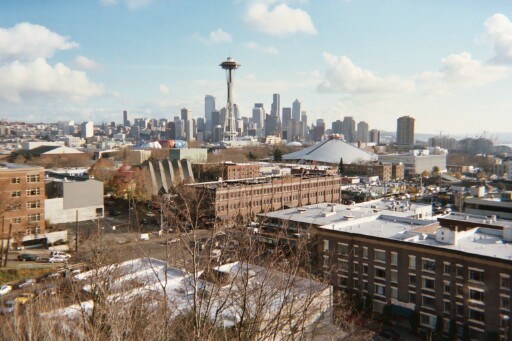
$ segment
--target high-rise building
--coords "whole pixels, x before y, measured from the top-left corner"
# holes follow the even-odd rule
[[[283,107],[282,110],[282,120],[283,130],[287,128],[289,123],[292,118],[292,109],[289,107]]]
[[[403,116],[397,119],[397,124],[396,145],[407,145],[411,146],[414,145],[414,134],[415,118],[408,116]]]
[[[356,130],[355,125],[356,127],[355,121],[352,116],[345,116],[343,122],[343,134],[347,142],[355,142],[356,138]]]
[[[297,99],[293,102],[292,107],[292,119],[299,121],[301,120],[301,102]]]
[[[365,143],[367,143],[369,138],[369,128],[368,123],[367,123],[364,121],[360,121],[357,126],[357,141]]]
[[[128,115],[128,114],[126,110],[124,110],[123,113],[123,124],[125,127],[129,126]]]
[[[273,101],[271,107],[271,115],[274,116],[279,116],[280,112],[280,95],[278,94],[273,94]]]
[[[211,129],[211,123],[209,126],[208,122],[211,122],[211,113],[216,110],[215,105],[215,97],[211,95],[206,95],[205,98],[205,104],[204,102],[205,108],[205,123],[207,127]]]
[[[262,103],[255,103],[252,113],[252,120],[256,125],[258,129],[260,129],[264,127],[265,113],[265,111]]]
[[[88,121],[90,122],[83,122],[81,125],[81,136],[82,138],[86,138],[94,136],[94,125],[92,121]]]
[[[380,142],[380,131],[376,129],[373,129],[369,131],[369,142],[379,144]]]
[[[272,115],[266,114],[265,121],[264,120],[265,136],[275,135],[274,136],[280,135],[279,134],[279,127],[278,116],[274,116]]]
[[[181,110],[181,118],[183,121],[187,121],[191,120],[192,116],[192,113],[190,109],[184,108],[182,109]]]
[[[62,130],[62,134],[65,135],[72,135],[74,132],[74,125],[75,125],[74,121],[59,121],[57,124],[58,130]]]
[[[343,125],[341,120],[335,120],[337,121],[333,121],[331,126],[333,127],[331,129],[333,134],[342,134],[343,132]]]

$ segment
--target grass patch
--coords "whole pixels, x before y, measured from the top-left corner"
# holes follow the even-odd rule
[[[33,278],[37,278],[49,273],[56,271],[54,268],[42,268],[28,269],[22,268],[24,269],[4,269],[0,270],[0,285],[12,282],[16,282],[24,279]]]

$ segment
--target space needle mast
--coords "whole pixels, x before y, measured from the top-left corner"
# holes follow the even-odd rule
[[[224,141],[234,141],[237,134],[235,127],[235,121],[233,104],[232,91],[234,71],[241,66],[233,58],[229,57],[223,62],[219,65],[226,71],[227,89],[227,125],[226,130],[224,133]]]

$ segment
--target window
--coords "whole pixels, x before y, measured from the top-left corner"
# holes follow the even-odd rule
[[[414,303],[415,305],[416,301],[416,293],[414,292],[409,292],[409,303]]]
[[[398,288],[395,287],[391,287],[391,298],[394,299],[398,299]]]
[[[431,308],[435,309],[436,307],[436,300],[435,298],[430,296],[422,295],[422,305],[425,307]]]
[[[391,282],[396,283],[398,282],[398,271],[394,270],[392,270],[391,273]]]
[[[456,270],[456,276],[459,277],[463,277],[463,266],[458,264],[457,263]]]
[[[478,321],[484,322],[484,312],[479,310],[471,309],[470,307],[469,312],[469,319],[473,320]]]
[[[462,316],[464,311],[464,306],[461,304],[457,304],[456,307],[456,314]]]
[[[473,281],[482,282],[483,282],[484,278],[484,272],[483,270],[475,269],[469,269],[469,280]]]
[[[338,255],[340,255],[344,256],[348,255],[349,251],[349,249],[348,244],[338,243]]]
[[[410,273],[409,278],[409,285],[413,286],[416,285],[416,275],[411,275]]]
[[[40,214],[38,213],[34,214],[27,215],[27,220],[30,221],[40,221]]]
[[[385,286],[376,284],[374,285],[375,293],[375,294],[383,296],[385,296]]]
[[[9,208],[11,212],[12,211],[16,211],[21,209],[22,205],[21,203],[13,203],[15,204],[11,204]]]
[[[368,283],[367,281],[363,281],[363,291],[369,292],[368,291]]]
[[[354,278],[353,281],[353,285],[354,289],[357,289],[355,290],[359,289],[359,280],[356,278]]]
[[[14,191],[12,192],[11,193],[11,197],[21,197],[21,191]]]
[[[13,177],[15,178],[11,178],[11,183],[14,184],[20,184],[20,177]]]
[[[435,260],[431,259],[422,259],[422,269],[428,271],[435,271]]]
[[[353,267],[354,274],[355,273],[359,273],[360,267],[359,268],[359,264],[358,262],[354,262]]]
[[[416,269],[416,257],[414,256],[408,256],[409,264],[408,263],[409,268],[414,269]]]
[[[329,250],[329,240],[323,240],[323,252],[328,252]]]
[[[398,264],[398,256],[397,252],[391,252],[391,265],[397,266]]]
[[[27,175],[27,181],[28,183],[39,182],[40,180],[40,175]]]
[[[40,201],[38,200],[36,201],[31,201],[27,202],[27,209],[31,209],[40,208]]]
[[[445,262],[443,268],[443,272],[445,275],[449,275],[450,274],[451,268],[450,263]]]
[[[32,196],[39,195],[40,193],[40,188],[31,188],[33,189],[28,189],[26,190],[27,196]]]
[[[324,255],[323,258],[323,267],[329,267],[329,257],[328,255]]]
[[[386,260],[386,251],[382,250],[375,250],[374,255],[375,256],[374,260],[380,262],[385,262]]]
[[[436,320],[436,316],[428,314],[422,313],[420,313],[420,324],[427,327],[431,329],[435,328]]]
[[[363,274],[368,274],[368,266],[367,264],[363,264]]]
[[[506,274],[500,274],[500,289],[505,290],[510,290],[510,275]]]
[[[445,299],[444,304],[444,311],[446,312],[450,312],[451,308],[451,306],[450,301],[446,301]]]
[[[459,296],[463,296],[463,286],[461,285],[457,285],[456,288],[456,295]]]
[[[380,268],[376,267],[375,270],[375,277],[383,279],[385,279],[386,275],[386,272],[384,268]]]
[[[349,270],[349,266],[347,260],[343,259],[338,259],[338,269],[342,271],[347,272]]]
[[[483,302],[484,300],[484,293],[483,291],[472,288],[469,288],[469,299],[476,301]]]
[[[443,291],[444,293],[448,293],[448,295],[451,291],[451,286],[450,282],[446,281],[444,282]]]
[[[363,258],[368,258],[368,247],[363,247]]]
[[[435,290],[435,280],[431,278],[423,278],[422,288],[424,289],[431,290]]]
[[[345,287],[347,287],[348,283],[348,278],[346,276],[338,275],[338,286]]]
[[[18,224],[21,223],[21,218],[19,217],[14,217],[16,218],[11,218],[11,222],[14,224]]]
[[[510,298],[507,296],[503,295],[501,296],[500,297],[500,308],[506,310],[510,310]]]

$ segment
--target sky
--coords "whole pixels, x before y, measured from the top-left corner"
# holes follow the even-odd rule
[[[481,135],[485,132],[512,132],[512,0],[397,1],[329,0],[1,0],[0,5],[0,119],[34,122],[55,122],[59,120],[106,122],[122,122],[122,110],[128,110],[130,120],[136,117],[172,118],[179,115],[181,107],[191,109],[194,117],[204,116],[204,95],[215,95],[218,110],[226,104],[226,84],[224,72],[218,65],[230,55],[242,65],[235,75],[234,98],[243,116],[251,116],[253,104],[262,102],[269,113],[273,93],[280,93],[282,107],[290,107],[296,98],[300,100],[310,123],[321,117],[328,123],[352,115],[356,121],[367,121],[372,128],[395,131],[397,117],[408,115],[416,117],[416,131],[421,133]]]

